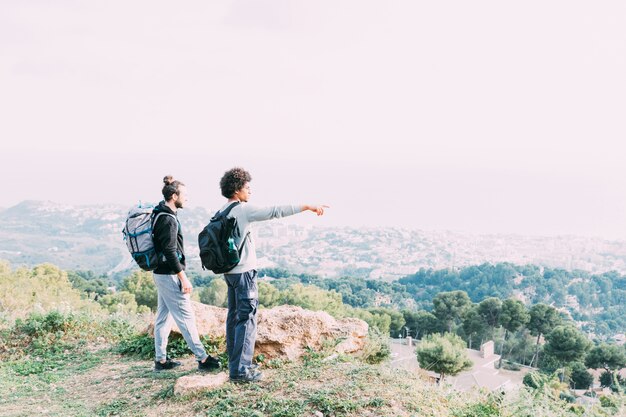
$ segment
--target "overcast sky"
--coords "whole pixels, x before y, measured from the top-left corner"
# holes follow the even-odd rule
[[[434,1],[308,0],[188,1],[45,1],[3,0],[0,4],[0,174],[3,180],[0,207],[8,207],[28,198],[77,204],[118,203],[130,205],[138,200],[159,200],[162,176],[172,174],[188,185],[192,204],[214,209],[222,204],[218,183],[223,172],[237,164],[252,172],[252,203],[326,203],[332,207],[322,219],[306,216],[297,221],[323,225],[393,225],[432,230],[445,229],[477,233],[570,234],[626,239],[626,3],[622,1]]]

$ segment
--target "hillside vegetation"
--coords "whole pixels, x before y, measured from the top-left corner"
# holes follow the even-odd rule
[[[420,374],[391,369],[386,363],[369,364],[386,358],[385,348],[374,334],[367,355],[328,357],[330,351],[309,351],[302,361],[290,362],[260,359],[266,378],[261,384],[245,386],[228,385],[216,390],[183,397],[173,395],[173,386],[176,378],[196,372],[193,358],[180,339],[170,340],[170,354],[184,358],[184,367],[173,372],[157,373],[152,372],[152,339],[140,333],[149,319],[154,293],[146,274],[141,272],[132,273],[122,281],[123,292],[99,294],[103,286],[88,284],[98,277],[77,279],[81,274],[69,274],[52,265],[13,269],[5,262],[0,269],[0,415],[110,416],[171,415],[236,416],[299,416],[320,412],[326,416],[599,416],[619,415],[623,408],[624,397],[618,393],[604,396],[598,405],[585,407],[568,403],[567,385],[560,382],[558,374],[538,377],[531,385],[510,393],[470,392],[462,395],[445,384],[436,385]],[[313,309],[327,309],[335,316],[360,315],[378,329],[391,325],[391,310],[359,309],[343,303],[341,294],[304,284],[284,282],[276,286],[264,283],[260,292],[266,307],[287,302]],[[221,295],[218,280],[198,277],[195,295],[219,304]],[[224,358],[223,340],[205,340],[206,348]],[[405,317],[401,312],[394,316],[397,321]]]

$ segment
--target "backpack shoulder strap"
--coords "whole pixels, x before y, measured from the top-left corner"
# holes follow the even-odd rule
[[[153,229],[159,217],[163,215],[170,216],[175,218],[177,217],[172,214],[164,212],[160,212],[155,215],[154,216],[154,211],[152,214],[152,219],[151,224]]]
[[[224,210],[220,212],[221,211],[216,212],[216,213],[213,218],[217,218],[218,216],[223,217],[229,216],[228,215],[233,208],[240,204],[240,202],[238,201],[236,201]]]
[[[250,236],[250,232],[249,229],[241,244],[238,251],[239,255],[240,257],[241,255],[243,250],[244,244],[245,246],[246,241],[249,237]]]

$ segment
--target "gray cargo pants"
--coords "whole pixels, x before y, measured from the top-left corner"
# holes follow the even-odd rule
[[[166,359],[166,351],[168,339],[173,321],[178,326],[185,340],[198,361],[202,361],[208,356],[200,340],[190,299],[190,294],[185,294],[182,292],[180,282],[177,275],[171,275],[153,274],[155,283],[158,291],[158,303],[154,326],[155,350],[155,361],[161,361]]]
[[[254,352],[257,325],[256,318],[258,303],[257,270],[251,270],[243,273],[229,274],[224,275],[228,288],[228,312],[226,326],[226,341],[229,360],[229,372],[231,377],[240,377],[246,374],[247,369],[251,366]]]

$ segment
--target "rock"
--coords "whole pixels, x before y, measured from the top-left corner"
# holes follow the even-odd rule
[[[292,306],[280,306],[271,309],[260,310],[258,316],[258,328],[255,354],[263,354],[270,358],[281,357],[293,360],[302,356],[307,346],[317,350],[321,349],[326,340],[336,341],[341,340],[334,350],[339,353],[353,353],[363,348],[368,331],[368,325],[364,321],[352,318],[337,320],[325,312],[315,312]]]
[[[200,391],[213,389],[219,387],[228,382],[229,378],[225,372],[221,372],[217,374],[193,375],[189,375],[178,378],[174,387],[174,395],[186,395]]]
[[[363,348],[368,332],[368,324],[361,320],[353,318],[335,319],[327,313],[320,311],[314,312],[297,307],[284,305],[268,309],[259,310],[257,317],[257,336],[255,348],[255,355],[263,354],[268,358],[285,358],[293,360],[302,356],[307,346],[319,351],[326,340],[339,342],[334,349],[336,353],[355,353]],[[224,337],[227,309],[207,305],[192,301],[198,330],[200,335],[206,335],[210,337]],[[153,335],[153,323],[147,329],[148,334]],[[181,334],[174,324],[172,331]]]

